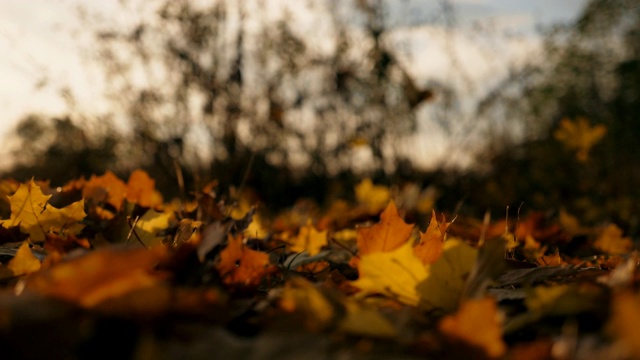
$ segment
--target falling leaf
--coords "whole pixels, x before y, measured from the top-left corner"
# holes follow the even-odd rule
[[[454,314],[446,316],[440,321],[439,326],[440,331],[444,334],[460,340],[484,350],[487,356],[495,359],[504,355],[506,351],[506,345],[502,338],[501,318],[498,312],[495,300],[489,297],[480,299],[470,299],[462,303],[458,311]]]
[[[622,230],[618,228],[615,224],[610,224],[601,233],[594,243],[594,247],[603,251],[608,254],[614,255],[627,253],[631,251],[633,247],[632,240],[628,237],[622,237]]]
[[[380,221],[375,225],[368,227],[359,227],[357,230],[357,243],[360,254],[371,254],[377,252],[386,252],[394,250],[398,248],[407,242],[413,229],[413,225],[407,224],[399,215],[396,207],[393,201],[390,201],[388,205],[380,217]]]
[[[554,133],[555,139],[559,141],[568,149],[575,150],[578,161],[583,162],[587,162],[589,158],[589,152],[594,145],[601,141],[608,129],[603,125],[599,124],[591,127],[587,118],[579,117],[574,121],[564,117],[561,121],[559,127]]]
[[[216,267],[226,284],[235,284],[249,287],[258,285],[263,277],[273,270],[269,263],[269,257],[266,253],[250,249],[243,244],[243,237],[238,237],[234,238],[229,235],[227,247],[220,252],[220,261]]]
[[[41,263],[33,254],[31,250],[27,241],[25,241],[20,247],[17,252],[15,256],[11,259],[7,265],[7,269],[11,271],[14,276],[19,276],[29,274],[34,272],[40,269]]]
[[[160,193],[155,188],[155,180],[151,179],[145,171],[141,170],[136,170],[131,173],[127,184],[126,197],[127,201],[137,204],[142,207],[155,207],[161,205],[163,201]]]
[[[442,256],[434,263],[429,268],[429,275],[423,282],[419,284],[417,290],[419,295],[422,299],[422,304],[429,308],[438,308],[448,311],[455,309],[460,300],[466,281],[472,270],[476,261],[478,254],[478,250],[470,246],[458,239],[452,238],[445,242]]]
[[[157,264],[168,257],[165,247],[156,247],[151,249],[131,248],[105,248],[96,250],[81,256],[60,262],[45,270],[37,272],[26,278],[25,289],[73,302],[85,307],[92,307],[110,298],[118,297],[135,290],[154,285],[166,278],[166,274],[154,270]]]
[[[425,280],[429,275],[429,271],[415,254],[411,243],[407,241],[404,245],[394,250],[386,252],[375,252],[363,255],[358,264],[359,278],[351,284],[362,290],[362,294],[366,295],[371,294],[381,294],[410,305],[417,305],[420,300],[420,296],[416,288],[418,284]]]
[[[416,255],[426,264],[432,264],[441,256],[443,249],[446,231],[450,223],[443,222],[438,224],[436,217],[435,211],[432,211],[432,219],[425,233],[421,233],[420,241],[414,248]]]
[[[110,171],[106,171],[104,175],[100,176],[93,175],[84,185],[82,189],[82,194],[83,198],[92,200],[97,203],[106,203],[112,206],[118,212],[121,208],[127,194],[127,185]]]
[[[73,234],[77,234],[84,226],[79,223],[86,215],[84,211],[84,201],[82,200],[73,203],[68,206],[61,209],[54,208],[47,203],[51,195],[45,196],[32,179],[29,183],[20,185],[19,189],[9,198],[11,205],[11,215],[10,219],[1,221],[2,226],[6,228],[16,226],[20,227],[21,232],[28,234],[33,242],[41,242],[45,240],[45,234],[50,231],[65,232]]]
[[[311,256],[317,255],[322,247],[327,245],[327,231],[319,231],[315,229],[310,220],[309,220],[306,225],[301,228],[297,236],[290,240],[289,250],[293,252],[301,252],[306,251]]]
[[[390,199],[390,192],[388,188],[380,185],[374,185],[371,180],[372,179],[367,178],[363,180],[355,187],[356,199],[359,203],[365,205],[366,208],[369,214],[376,214],[386,206]]]

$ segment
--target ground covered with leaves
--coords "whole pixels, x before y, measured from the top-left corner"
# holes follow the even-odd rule
[[[0,231],[0,358],[91,358],[180,359],[217,357],[226,359],[405,358],[599,358],[620,359],[640,357],[640,296],[636,288],[638,257],[632,241],[614,224],[586,228],[568,212],[516,214],[498,220],[465,218],[432,209],[433,194],[410,185],[394,190],[365,180],[354,189],[354,201],[336,200],[324,209],[307,200],[277,214],[268,213],[268,204],[256,206],[248,192],[223,196],[227,191],[213,182],[180,200],[164,201],[146,172],[134,171],[126,183],[111,173],[76,180],[56,189],[36,180],[25,183],[5,180],[0,183],[2,217]]]

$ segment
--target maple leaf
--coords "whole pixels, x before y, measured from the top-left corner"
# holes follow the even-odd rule
[[[362,255],[358,264],[359,278],[350,284],[362,290],[362,295],[377,294],[381,294],[398,300],[406,304],[416,306],[420,301],[420,296],[416,287],[429,276],[429,270],[415,254],[411,242],[405,242],[405,244],[394,250],[386,252],[375,252]]]
[[[155,285],[166,278],[166,274],[154,270],[157,264],[167,258],[168,253],[166,247],[156,247],[148,250],[139,248],[134,249],[128,248],[106,248],[95,250],[85,255],[60,262],[47,269],[37,272],[26,278],[25,289],[76,303],[84,307],[92,307],[108,299],[121,296],[135,290]]]
[[[327,231],[319,231],[315,229],[310,220],[309,220],[306,225],[301,228],[297,236],[289,241],[289,250],[293,252],[301,252],[306,251],[311,256],[317,255],[322,247],[327,245]]]
[[[628,253],[632,250],[633,244],[630,238],[622,236],[622,230],[614,224],[609,224],[603,231],[594,243],[594,247],[612,255]]]
[[[227,247],[220,252],[220,262],[215,266],[223,278],[225,283],[229,285],[234,284],[246,286],[258,286],[262,278],[273,270],[269,263],[269,257],[266,253],[250,249],[243,244],[243,239],[241,236],[234,238],[229,235]]]
[[[591,126],[586,118],[579,117],[574,121],[564,117],[561,121],[559,127],[554,133],[554,137],[564,145],[568,149],[577,151],[576,156],[579,162],[587,162],[589,158],[589,152],[594,145],[601,141],[608,129],[603,125],[599,125]]]
[[[378,223],[369,227],[361,227],[357,228],[357,243],[359,251],[361,255],[379,252],[387,252],[398,248],[407,242],[413,229],[413,225],[408,224],[399,216],[398,211],[393,201],[390,201],[388,205],[381,215]]]
[[[416,255],[426,264],[432,264],[438,259],[439,259],[442,253],[444,245],[444,241],[447,229],[451,223],[443,222],[439,224],[437,222],[435,210],[432,213],[432,219],[425,233],[421,233],[420,241],[414,248]]]
[[[20,227],[21,232],[28,234],[33,242],[41,242],[45,240],[46,233],[50,231],[61,232],[66,232],[72,234],[77,234],[84,226],[78,223],[86,216],[84,209],[84,200],[77,201],[64,208],[60,209],[55,208],[47,203],[51,195],[45,196],[32,179],[29,183],[20,185],[18,189],[13,195],[8,197],[11,204],[11,217],[7,220],[1,220],[2,226],[6,228],[16,226]]]
[[[489,297],[480,299],[471,299],[464,301],[458,310],[455,314],[446,316],[440,321],[439,326],[440,331],[444,334],[480,348],[484,350],[487,356],[494,358],[500,357],[504,355],[506,351],[506,346],[502,338],[502,331],[500,315],[498,313],[496,303],[494,299]]]
[[[121,210],[122,206],[127,194],[127,185],[110,171],[106,171],[103,176],[97,176],[93,175],[82,187],[82,194],[83,198],[92,200],[98,203],[106,203],[112,206],[117,211]]]
[[[384,208],[389,201],[390,197],[390,192],[387,187],[373,184],[370,178],[366,178],[359,183],[355,188],[356,199],[360,204],[364,204],[369,214],[375,214]]]
[[[142,207],[155,207],[163,204],[163,202],[161,194],[155,190],[155,182],[144,170],[136,170],[131,173],[127,184],[126,195],[127,201],[135,203]]]
[[[467,279],[473,268],[478,255],[478,250],[468,245],[461,240],[453,238],[445,242],[441,257],[436,262],[429,266],[429,276],[421,283],[417,286],[417,291],[422,300],[421,304],[429,308],[439,308],[449,311],[454,310],[459,301]]]

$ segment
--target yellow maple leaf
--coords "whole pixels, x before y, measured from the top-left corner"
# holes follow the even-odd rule
[[[406,242],[404,245],[392,251],[386,252],[378,252],[362,255],[358,264],[359,278],[351,284],[362,290],[362,295],[377,294],[381,294],[398,300],[406,304],[417,306],[420,301],[420,296],[417,290],[417,285],[426,279],[429,275],[429,270],[415,254],[411,242]]]
[[[586,118],[579,117],[574,121],[564,117],[561,121],[559,127],[554,133],[555,139],[559,141],[568,149],[577,151],[576,154],[578,161],[583,162],[588,161],[591,148],[600,141],[605,135],[608,129],[603,125],[599,124],[594,126],[591,126]]]
[[[416,255],[426,264],[431,264],[440,258],[443,250],[446,231],[450,224],[444,221],[440,225],[437,221],[435,211],[432,211],[432,219],[425,233],[421,233],[420,241],[414,248]]]
[[[60,209],[55,208],[48,204],[49,196],[44,195],[41,190],[32,179],[29,183],[20,185],[18,189],[13,195],[8,197],[11,204],[11,217],[7,220],[1,221],[2,226],[6,228],[16,226],[20,227],[21,232],[28,234],[33,242],[41,242],[45,240],[45,234],[50,231],[77,234],[84,226],[78,222],[86,216],[84,209],[84,200],[77,201],[64,208]]]
[[[627,253],[631,251],[633,247],[632,240],[628,237],[622,237],[622,230],[614,224],[609,224],[603,231],[594,243],[594,247],[603,251],[609,254],[615,255]]]
[[[322,247],[327,245],[327,231],[319,231],[315,229],[310,220],[308,220],[307,224],[301,228],[297,236],[289,241],[289,250],[293,252],[301,252],[306,251],[311,256],[317,255]]]
[[[366,178],[356,185],[355,190],[356,200],[365,206],[369,214],[376,214],[386,206],[390,198],[390,191],[388,187],[373,184],[370,178]]]
[[[502,333],[501,318],[498,312],[495,300],[491,298],[484,298],[482,299],[471,299],[464,301],[456,313],[445,317],[440,321],[439,326],[440,331],[444,334],[478,347],[484,350],[487,356],[494,358],[498,358],[505,354],[506,350],[506,346],[502,338]]]

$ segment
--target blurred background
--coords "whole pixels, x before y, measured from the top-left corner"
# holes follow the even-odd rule
[[[482,216],[486,211],[504,215],[505,207],[572,213],[588,224],[615,221],[631,234],[637,234],[640,193],[640,0],[440,0],[266,0],[44,1],[3,0],[0,4],[0,80],[1,128],[0,166],[3,178],[48,179],[55,187],[75,178],[112,171],[124,178],[136,167],[147,170],[167,198],[179,195],[182,176],[187,193],[216,178],[222,189],[250,187],[268,208],[286,207],[305,197],[326,205],[336,198],[353,196],[353,186],[366,178],[400,191],[411,185],[419,193],[428,189],[438,210]]]

